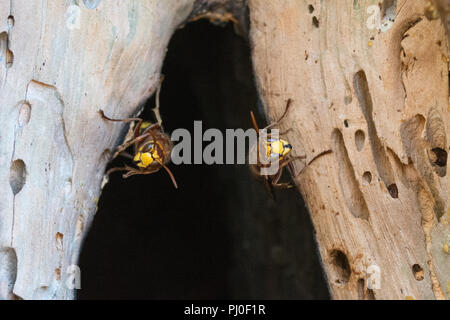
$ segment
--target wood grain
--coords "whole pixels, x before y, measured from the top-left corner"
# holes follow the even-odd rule
[[[273,120],[281,114],[286,100],[293,99],[293,109],[282,124],[282,130],[292,129],[287,135],[297,155],[306,154],[308,160],[327,150],[331,150],[305,168],[303,162],[297,162],[295,180],[306,201],[315,226],[320,253],[334,299],[404,299],[411,296],[415,299],[444,299],[449,297],[446,287],[450,277],[450,258],[442,249],[450,234],[448,207],[448,178],[444,172],[447,159],[436,171],[436,154],[430,151],[439,144],[444,151],[448,150],[446,135],[449,123],[448,42],[441,19],[429,20],[424,16],[426,1],[382,1],[382,12],[394,12],[391,25],[386,29],[368,28],[369,6],[378,6],[378,1],[298,1],[286,0],[274,2],[250,0],[251,37],[256,78],[267,112]],[[379,289],[369,286],[373,278],[371,266],[379,267],[381,283]],[[424,269],[422,280],[415,271]]]

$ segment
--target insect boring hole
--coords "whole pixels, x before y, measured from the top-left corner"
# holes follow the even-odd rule
[[[293,188],[274,191],[276,201],[272,199],[264,185],[254,177],[247,164],[194,164],[196,151],[194,146],[190,152],[191,164],[166,163],[179,187],[175,189],[167,172],[162,169],[149,175],[135,175],[123,180],[121,171],[112,173],[99,201],[97,213],[81,254],[80,267],[83,271],[82,288],[78,293],[78,299],[108,298],[193,299],[259,298],[325,298],[329,297],[316,251],[312,225],[299,193]],[[194,121],[201,121],[202,131],[213,128],[225,133],[226,129],[248,129],[252,127],[250,111],[254,112],[259,125],[264,126],[262,108],[259,104],[253,76],[249,45],[245,39],[235,34],[233,26],[218,27],[202,20],[188,24],[176,32],[170,43],[162,72],[164,76],[160,94],[160,110],[164,131],[171,136],[179,128],[189,131],[193,145],[196,138]],[[149,100],[139,117],[154,122],[153,108],[156,102],[154,97]],[[110,168],[133,164],[132,159],[118,157],[110,164]],[[290,182],[289,176],[283,176],[279,181]],[[211,143],[203,141],[203,149]]]

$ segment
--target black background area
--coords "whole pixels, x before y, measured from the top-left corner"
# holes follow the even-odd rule
[[[299,193],[294,189],[276,191],[276,202],[270,198],[263,185],[251,175],[246,165],[177,165],[169,164],[179,185],[178,191],[174,189],[168,176],[163,170],[155,174],[122,179],[120,173],[113,174],[99,201],[99,208],[82,250],[80,261],[82,276],[82,289],[78,291],[78,299],[301,299],[329,298],[317,254],[311,222]],[[249,47],[246,41],[234,33],[232,26],[216,27],[205,21],[199,21],[177,31],[171,41],[163,69],[165,76],[161,94],[161,111],[165,130],[170,133],[177,128],[185,128],[193,132],[193,120],[203,120],[203,130],[209,128],[251,128],[249,110],[258,111],[260,125],[264,125],[254,82]],[[153,100],[148,103],[141,116],[145,119],[152,119]],[[111,166],[121,166],[126,160],[116,159]],[[282,180],[290,181],[286,174]]]

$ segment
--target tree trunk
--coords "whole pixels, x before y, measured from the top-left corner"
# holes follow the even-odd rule
[[[448,184],[446,175],[449,89],[448,76],[448,43],[443,25],[437,16],[429,18],[425,16],[427,1],[383,1],[380,13],[381,25],[376,25],[377,1],[298,1],[288,0],[273,2],[250,0],[251,36],[255,74],[268,113],[274,120],[283,113],[287,99],[293,99],[293,109],[281,125],[282,130],[292,129],[287,135],[297,155],[307,155],[305,163],[296,162],[295,180],[305,198],[316,230],[319,248],[332,296],[337,299],[448,299],[450,275],[449,243]]]
[[[296,155],[306,155],[306,160],[295,162],[295,181],[306,201],[316,230],[319,248],[332,296],[337,299],[444,299],[449,297],[450,263],[448,252],[449,239],[448,186],[446,175],[449,90],[448,75],[448,41],[443,24],[436,9],[448,12],[445,1],[436,1],[435,9],[428,1],[384,0],[380,9],[377,1],[247,0],[250,16],[250,35],[256,80],[268,115],[274,120],[282,114],[287,100],[292,98],[293,106],[281,125]],[[122,125],[101,121],[97,111],[102,108],[109,117],[122,118],[138,113],[140,105],[155,91],[168,41],[179,24],[201,17],[238,23],[240,32],[246,32],[241,1],[212,0],[208,1],[180,0],[148,1],[124,0],[111,3],[99,0],[43,1],[12,0],[0,2],[0,18],[4,23],[0,33],[0,94],[3,110],[0,114],[0,179],[5,187],[0,197],[0,299],[70,299],[75,297],[72,283],[82,241],[93,219],[101,189],[104,169],[120,139]]]
[[[105,167],[117,143],[123,125],[107,123],[101,120],[97,112],[101,107],[110,116],[120,118],[136,113],[136,108],[150,96],[159,82],[159,74],[169,39],[175,29],[192,12],[193,0],[145,1],[124,0],[111,3],[99,0],[43,1],[14,0],[0,2],[0,21],[4,21],[0,36],[0,92],[2,111],[0,115],[1,136],[0,143],[0,179],[4,187],[0,195],[0,298],[47,299],[69,299],[74,297],[72,281],[81,243],[94,217]]]

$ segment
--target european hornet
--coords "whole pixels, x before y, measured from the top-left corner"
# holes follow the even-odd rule
[[[271,194],[273,195],[273,187],[290,188],[293,186],[288,183],[279,183],[284,167],[288,166],[291,173],[295,170],[292,165],[293,161],[306,158],[306,156],[301,156],[291,157],[292,145],[287,140],[279,138],[278,136],[274,137],[268,132],[267,135],[264,139],[260,139],[260,130],[258,126],[253,112],[250,111],[252,122],[258,136],[258,141],[255,148],[251,149],[250,152],[257,152],[256,164],[250,164],[251,171],[256,175],[262,177]],[[282,116],[275,122],[262,129],[267,130],[272,128],[279,124],[287,114],[293,99],[288,99],[287,101],[285,110]],[[263,170],[271,165],[273,165],[274,161],[278,161],[278,170],[273,174],[266,174]],[[266,164],[261,161],[261,155],[272,162]],[[283,135],[287,132],[284,132],[279,135]],[[262,148],[262,154],[259,153],[261,152],[260,148]]]
[[[136,127],[130,127],[130,131],[122,145],[118,146],[113,158],[119,155],[132,160],[135,164],[137,168],[128,166],[112,168],[106,172],[107,176],[113,172],[120,171],[127,171],[123,176],[124,179],[134,175],[145,175],[154,173],[159,171],[162,166],[169,175],[175,188],[177,188],[176,180],[167,165],[170,161],[170,157],[173,145],[169,135],[164,132],[162,125],[162,121],[159,112],[159,99],[160,85],[157,91],[156,106],[153,110],[158,123],[152,123],[139,118],[113,119],[105,116],[103,110],[99,110],[99,113],[104,120],[115,122],[132,123]],[[133,154],[126,152],[126,148],[133,147]]]

